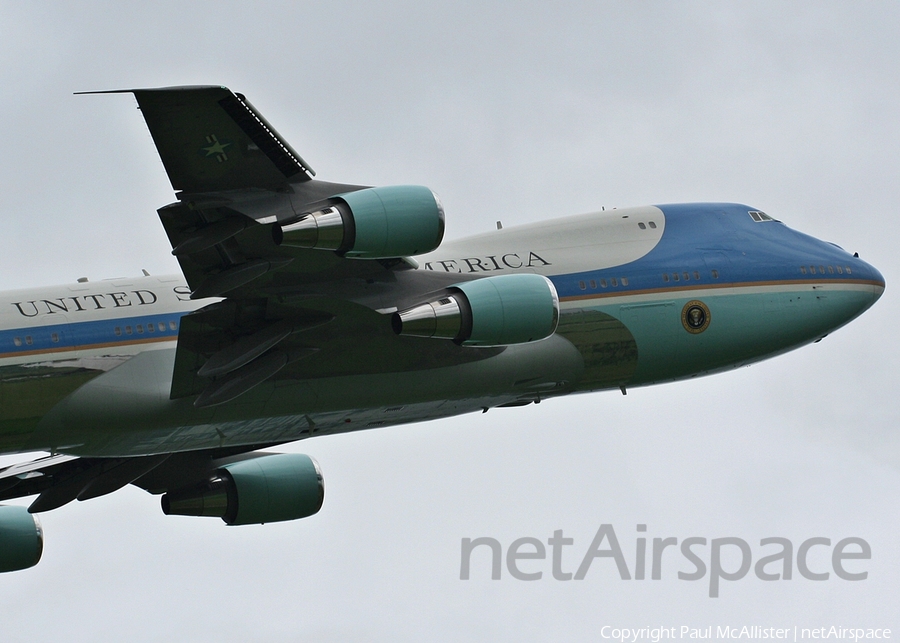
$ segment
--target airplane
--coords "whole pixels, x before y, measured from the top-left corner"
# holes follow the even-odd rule
[[[309,455],[263,451],[306,438],[525,405],[569,394],[647,386],[735,369],[819,340],[867,310],[884,293],[884,277],[856,255],[790,228],[761,210],[734,203],[698,203],[609,209],[498,230],[442,244],[445,215],[440,199],[426,186],[371,187],[322,181],[244,96],[221,86],[187,86],[85,93],[130,93],[136,98],[177,198],[157,211],[183,274],[93,281],[0,293],[0,454],[47,452],[48,456],[0,469],[0,500],[37,495],[31,506],[0,505],[0,572],[35,566],[43,549],[43,532],[35,514],[100,496],[132,484],[160,497],[165,514],[219,517],[229,526],[292,520],[316,514],[324,500],[324,481],[318,464]]]

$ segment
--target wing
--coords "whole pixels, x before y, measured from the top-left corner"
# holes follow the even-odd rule
[[[166,455],[126,458],[81,458],[61,454],[57,454],[0,469],[0,500],[40,494],[28,509],[32,514],[57,508],[75,499],[85,500],[110,493],[144,476],[167,459]]]
[[[249,103],[245,97],[218,86],[200,86],[147,89],[117,90],[110,92],[82,92],[87,93],[134,93],[174,189],[187,192],[212,192],[255,187],[269,189],[280,189],[289,181],[297,182],[309,180],[314,174],[310,167]]]
[[[33,495],[39,495],[28,508],[29,513],[39,513],[55,509],[75,500],[84,501],[111,493],[131,483],[155,495],[174,489],[184,489],[205,481],[217,467],[238,460],[261,457],[266,454],[249,453],[272,445],[260,444],[243,447],[135,457],[103,458],[85,458],[62,454],[55,454],[0,469],[0,501]]]
[[[398,371],[488,358],[498,350],[463,351],[451,343],[419,338],[400,338],[391,330],[389,312],[460,281],[460,276],[409,270],[417,264],[403,254],[434,249],[443,235],[443,209],[427,187],[372,188],[313,180],[310,168],[243,97],[221,86],[123,90],[134,93],[179,200],[157,211],[195,299],[214,297],[224,298],[182,319],[170,397],[196,396],[197,407],[228,402],[265,380]]]

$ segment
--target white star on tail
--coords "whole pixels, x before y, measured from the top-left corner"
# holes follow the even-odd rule
[[[210,156],[215,155],[219,163],[224,162],[228,158],[224,151],[224,149],[232,143],[220,143],[215,135],[208,135],[206,138],[208,143],[212,144],[211,146],[202,148],[203,150],[207,152],[206,156]]]

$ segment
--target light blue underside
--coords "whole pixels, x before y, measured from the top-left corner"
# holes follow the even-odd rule
[[[637,368],[629,384],[641,385],[725,370],[774,356],[801,345],[815,341],[848,322],[869,307],[877,297],[871,293],[858,290],[748,293],[720,295],[711,290],[709,295],[681,297],[643,303],[598,305],[589,307],[620,320],[635,338],[638,354]],[[696,300],[703,302],[710,310],[709,326],[700,333],[690,333],[682,323],[682,310],[687,303]]]

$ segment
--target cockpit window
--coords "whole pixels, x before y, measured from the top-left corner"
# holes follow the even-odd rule
[[[763,212],[759,211],[748,211],[748,213],[752,219],[756,222],[774,221],[776,220]]]

